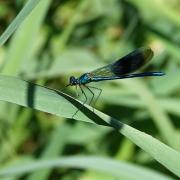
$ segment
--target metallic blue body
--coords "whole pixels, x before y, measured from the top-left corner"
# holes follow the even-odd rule
[[[96,82],[108,80],[122,79],[127,78],[141,77],[148,76],[162,76],[165,74],[162,72],[146,72],[142,73],[132,74],[131,73],[142,67],[142,66],[148,62],[149,62],[153,55],[153,51],[149,48],[140,48],[123,57],[113,63],[99,68],[91,72],[83,74],[78,78],[73,77],[75,76],[71,76],[69,81],[69,85],[73,86],[76,85],[85,85],[91,82]]]
[[[88,74],[86,73],[84,74],[78,78],[79,84],[86,84],[92,82],[92,81]]]
[[[96,77],[92,78],[91,82],[95,82],[109,80],[121,79],[130,78],[138,77],[153,76],[161,76],[166,75],[162,72],[144,72],[146,73],[131,74],[124,75],[120,76],[108,77]]]
[[[83,85],[87,84],[91,82],[96,82],[108,80],[122,79],[129,78],[139,77],[152,76],[162,76],[166,74],[162,72],[143,72],[145,73],[131,74],[123,75],[119,76],[109,77],[96,77],[90,78],[88,74],[84,74],[78,78],[75,78],[73,75],[70,81],[70,84],[75,85]]]

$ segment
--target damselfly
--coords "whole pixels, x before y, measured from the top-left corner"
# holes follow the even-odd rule
[[[93,71],[86,73],[85,73],[78,78],[76,78],[73,76],[70,77],[68,86],[76,86],[77,89],[78,85],[80,89],[85,98],[85,103],[84,101],[83,106],[87,101],[87,97],[82,87],[86,88],[92,95],[92,97],[89,104],[91,104],[93,99],[94,99],[94,94],[92,90],[92,89],[96,89],[100,91],[100,92],[95,101],[96,102],[102,91],[101,89],[87,85],[88,84],[92,82],[97,82],[101,81],[110,80],[121,79],[138,77],[153,76],[161,76],[165,74],[162,72],[150,72],[136,73],[130,74],[133,72],[137,70],[150,61],[153,55],[153,51],[149,48],[147,47],[143,47],[138,49],[112,63],[99,68]],[[77,110],[73,116],[74,117],[77,113],[80,110]]]

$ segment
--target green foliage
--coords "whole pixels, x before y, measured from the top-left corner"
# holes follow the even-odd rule
[[[36,1],[28,0],[24,5],[22,0],[9,3],[4,3],[0,6],[2,25],[0,30],[4,32],[0,37],[0,64],[1,68],[0,87],[0,104],[0,160],[1,164],[0,175],[3,179],[10,176],[16,180],[26,175],[27,179],[67,179],[78,179],[82,178],[99,179],[118,177],[120,179],[171,179],[180,177],[180,142],[179,121],[180,113],[179,108],[180,104],[179,89],[179,43],[180,32],[179,7],[180,1],[160,0],[147,1],[137,0],[94,0],[90,1],[86,0],[51,1],[47,0]],[[155,56],[152,62],[141,71],[164,71],[167,76],[138,79],[123,80],[92,84],[103,89],[95,111],[89,106],[83,106],[72,121],[65,118],[71,119],[73,114],[81,105],[82,97],[78,101],[70,96],[75,94],[72,88],[65,89],[65,93],[54,89],[63,89],[68,82],[68,77],[72,75],[78,76],[112,61],[141,46],[149,46],[155,51]],[[12,22],[9,22],[8,16],[12,16]],[[39,85],[32,84],[27,81],[32,81]],[[92,155],[97,157],[88,157]]]

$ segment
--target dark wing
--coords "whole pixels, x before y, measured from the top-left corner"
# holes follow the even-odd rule
[[[153,55],[153,51],[149,48],[140,48],[123,57],[113,63],[97,69],[89,73],[93,78],[104,77],[109,77],[120,76],[128,74],[135,71],[140,68],[145,64],[151,59]]]

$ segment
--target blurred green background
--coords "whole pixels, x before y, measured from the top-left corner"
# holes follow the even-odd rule
[[[104,89],[95,107],[101,111],[120,120],[124,123],[153,136],[174,149],[180,152],[180,90],[180,0],[90,0],[63,0],[59,1],[42,0],[4,46],[0,48],[0,60],[1,74],[16,76],[32,82],[61,90],[68,82],[71,75],[77,76],[101,66],[123,56],[141,46],[150,46],[154,52],[154,59],[142,71],[164,71],[167,76],[97,83],[92,85]],[[175,178],[175,176],[147,154],[127,139],[113,130],[82,122],[57,117],[50,114],[6,103],[0,101],[0,163],[2,167],[12,164],[25,162],[31,159],[45,159],[73,155],[80,155],[106,157],[121,162],[128,162],[142,167],[142,172],[144,167],[151,169],[170,177]],[[77,168],[55,168],[31,173],[21,176],[10,178],[14,179],[114,179],[113,175],[90,170],[81,170]],[[4,31],[24,6],[25,1],[21,0],[11,1],[0,1],[0,35]],[[63,91],[75,97],[76,93],[75,88],[69,88]]]

